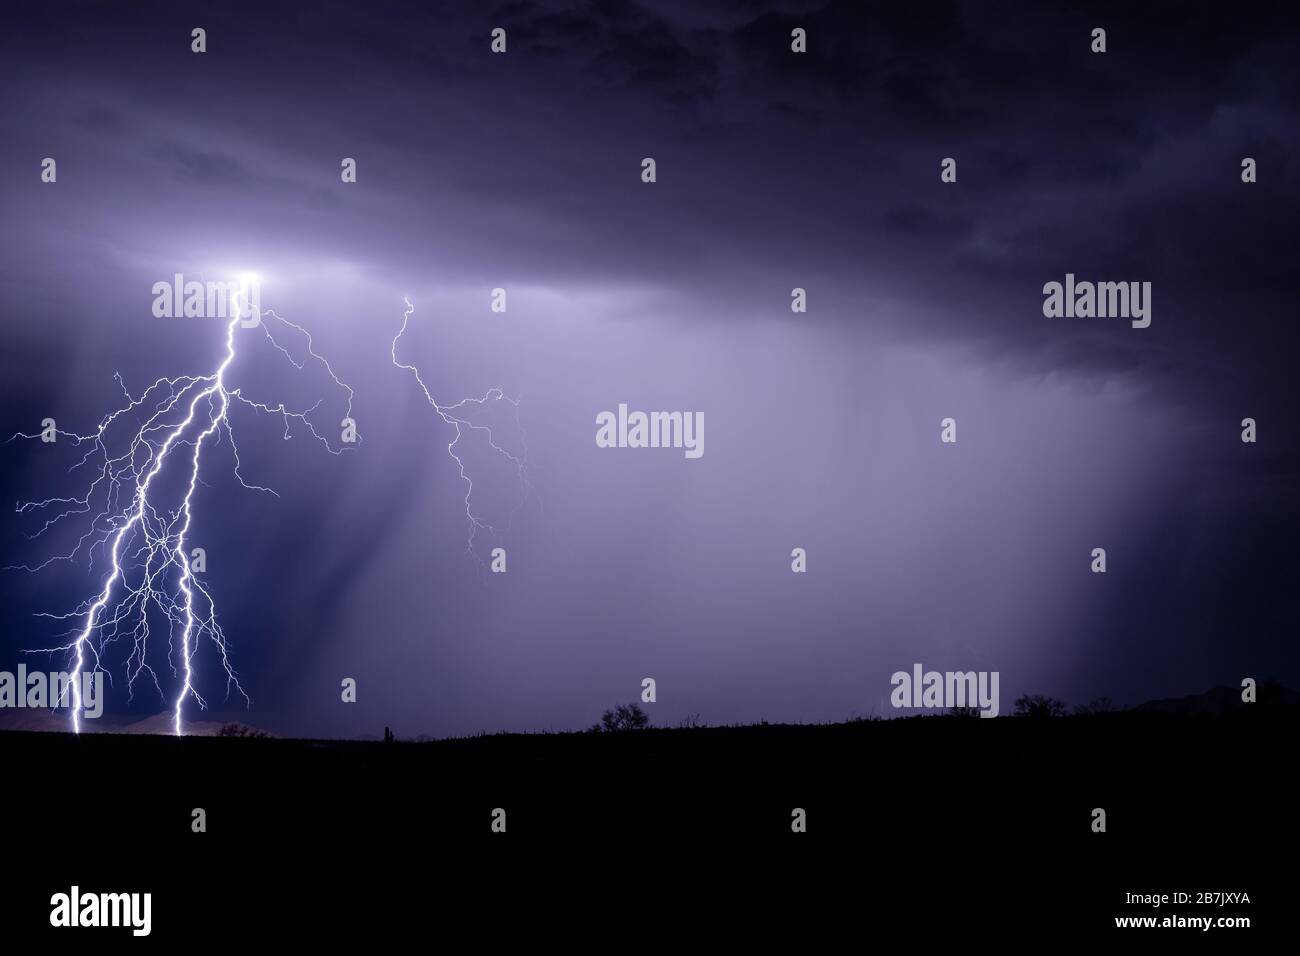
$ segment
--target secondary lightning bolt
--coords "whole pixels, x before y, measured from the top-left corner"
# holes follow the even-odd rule
[[[527,497],[531,490],[527,469],[527,448],[526,437],[519,419],[520,401],[505,394],[501,388],[491,387],[479,398],[466,398],[451,404],[441,404],[433,396],[416,366],[401,362],[397,356],[397,344],[405,333],[415,309],[409,298],[403,298],[405,309],[400,329],[393,340],[390,352],[393,364],[398,368],[412,373],[428,402],[443,422],[452,427],[453,435],[447,446],[447,452],[456,465],[460,476],[466,486],[464,501],[467,524],[467,551],[482,563],[482,559],[474,550],[475,537],[480,530],[486,530],[493,535],[497,534],[497,529],[474,511],[471,501],[474,488],[473,482],[457,449],[465,430],[478,431],[484,434],[489,446],[515,469]],[[506,402],[513,407],[516,427],[520,430],[521,455],[513,454],[497,442],[490,427],[465,417],[466,410],[472,408],[480,410],[495,402]]]
[[[168,621],[168,660],[181,685],[172,707],[175,734],[182,734],[184,705],[191,697],[203,710],[208,705],[195,686],[194,657],[203,636],[216,646],[225,673],[227,698],[234,688],[250,703],[229,660],[227,639],[217,620],[215,602],[206,587],[193,576],[185,548],[191,526],[204,446],[226,439],[232,451],[235,477],[244,488],[276,494],[271,489],[245,482],[228,412],[234,403],[283,418],[287,440],[296,421],[335,456],[350,448],[344,443],[336,447],[318,432],[309,415],[322,403],[301,410],[254,400],[227,384],[227,373],[236,357],[236,331],[242,324],[238,303],[225,331],[225,355],[210,374],[159,378],[136,398],[116,375],[128,403],[103,417],[95,431],[87,435],[57,431],[58,435],[92,447],[72,471],[95,459],[98,473],[84,496],[19,503],[18,512],[57,510],[32,537],[37,538],[68,517],[96,512],[70,551],[24,570],[37,571],[56,561],[86,556],[93,566],[94,549],[107,547],[109,567],[97,596],[71,612],[38,616],[79,621],[73,641],[57,647],[34,649],[30,653],[68,652],[71,663],[72,726],[79,734],[82,709],[81,676],[88,665],[100,672],[106,648],[127,633],[132,649],[125,663],[128,690],[133,697],[135,681],[146,674],[165,698],[148,657],[151,604]],[[304,328],[268,310],[255,320],[269,342],[299,371],[312,358],[347,395],[346,419],[351,419],[354,390],[340,380],[329,362],[315,351],[312,337]],[[305,339],[307,356],[300,361],[272,333],[267,316]],[[160,499],[166,493],[155,486],[175,470],[184,488],[178,508],[169,509]],[[132,415],[138,415],[123,452],[115,455],[109,448],[111,428]],[[188,456],[175,450],[188,444],[193,448]],[[37,437],[20,433],[9,439]],[[179,632],[179,655],[173,635]]]

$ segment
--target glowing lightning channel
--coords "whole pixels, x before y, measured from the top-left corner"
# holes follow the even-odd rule
[[[108,547],[109,568],[97,597],[68,613],[37,615],[58,620],[80,620],[74,640],[58,647],[34,649],[28,653],[68,652],[71,660],[72,725],[75,733],[81,732],[82,676],[91,657],[94,673],[101,670],[105,649],[127,633],[132,647],[125,664],[128,691],[133,699],[135,681],[146,674],[165,699],[147,655],[150,635],[148,610],[151,604],[168,620],[168,658],[181,686],[172,706],[174,733],[182,735],[184,705],[191,696],[202,710],[208,705],[195,686],[194,657],[203,636],[212,639],[225,671],[227,699],[233,687],[250,703],[229,660],[227,642],[210,592],[193,574],[185,552],[205,442],[227,440],[233,453],[235,477],[244,488],[275,494],[271,489],[245,482],[229,416],[232,401],[283,418],[286,439],[291,438],[291,422],[300,423],[333,455],[350,449],[345,443],[335,447],[316,430],[309,416],[322,402],[301,411],[254,400],[226,384],[226,373],[236,358],[235,331],[242,323],[238,300],[247,300],[242,289],[226,329],[224,358],[211,374],[159,378],[136,398],[128,392],[119,373],[115,375],[128,403],[105,416],[91,435],[55,431],[77,445],[90,441],[92,448],[71,470],[97,457],[98,473],[84,497],[56,498],[18,504],[18,513],[61,509],[32,536],[34,540],[68,517],[98,511],[70,551],[23,570],[38,571],[55,561],[72,561],[84,554],[93,569],[95,548]],[[310,333],[270,310],[257,315],[256,326],[297,371],[306,366],[275,338],[265,319],[269,317],[306,339],[306,351],[347,395],[346,419],[351,419],[354,390],[340,380],[328,361],[316,353]],[[179,507],[169,511],[154,486],[176,447],[189,443],[193,449],[182,476],[184,488]],[[123,453],[115,455],[108,448],[110,428],[131,414],[141,415]],[[168,585],[168,571],[178,574],[174,592]],[[175,628],[179,628],[179,674],[176,662]],[[168,420],[182,407],[186,411],[179,423]],[[114,602],[115,585],[120,581],[124,594]],[[131,583],[129,572],[140,570],[139,583]],[[38,437],[19,433],[9,439]],[[203,609],[196,608],[196,596],[201,596]]]
[[[489,388],[481,398],[466,398],[452,404],[441,404],[434,398],[416,366],[401,362],[397,356],[397,344],[407,330],[415,306],[404,296],[405,310],[401,327],[392,341],[391,354],[393,364],[398,368],[412,373],[428,402],[442,420],[453,428],[454,435],[447,445],[447,452],[456,465],[460,476],[466,486],[464,501],[467,524],[467,552],[483,562],[473,547],[477,531],[485,530],[494,535],[498,534],[496,528],[474,512],[471,502],[474,484],[457,449],[463,435],[462,429],[482,432],[491,448],[509,462],[515,469],[527,498],[531,491],[527,468],[527,449],[526,436],[519,420],[520,400],[507,396],[501,388]],[[516,427],[519,431],[522,451],[520,455],[513,454],[497,442],[490,427],[467,419],[464,410],[470,407],[481,409],[492,403],[502,401],[513,406]]]

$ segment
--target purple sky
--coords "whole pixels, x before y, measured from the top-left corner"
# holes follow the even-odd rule
[[[1231,17],[1178,4],[1022,11],[983,4],[777,4],[761,15],[749,4],[508,4],[471,14],[417,3],[315,4],[309,13],[241,3],[22,11],[0,33],[0,188],[6,433],[33,430],[44,415],[85,430],[120,398],[113,371],[138,388],[160,375],[206,370],[221,346],[219,321],[154,318],[149,287],[177,272],[214,279],[251,269],[263,275],[262,305],[308,327],[355,393],[362,446],[338,458],[255,417],[237,422],[247,477],[278,489],[279,499],[240,489],[218,458],[197,503],[195,534],[209,546],[212,585],[257,725],[310,736],[582,727],[656,677],[655,723],[826,720],[888,710],[889,674],[912,666],[1000,671],[1003,711],[1023,692],[1131,703],[1269,676],[1296,685],[1297,472],[1294,255],[1299,234],[1296,13]],[[520,398],[533,490],[502,536],[510,572],[487,576],[465,550],[464,487],[445,448],[452,435],[388,355],[408,295],[416,307],[402,351],[444,403],[499,387]],[[31,613],[64,609],[94,590],[98,576],[65,564],[32,579],[6,572],[1,670],[46,632]],[[618,406],[705,412],[706,455],[596,448],[595,415]],[[1043,317],[1042,285],[1065,276],[1153,282],[1153,323]],[[11,501],[67,492],[71,448],[7,444],[2,488]],[[504,514],[518,485],[482,447],[465,445],[483,508]],[[3,563],[42,558],[29,522],[12,513],[0,529]],[[250,386],[338,396],[269,362],[245,368]],[[1108,27],[1110,52],[1088,53],[1091,27]],[[342,677],[359,679],[360,703],[339,703]],[[491,27],[509,30],[509,53],[488,52]],[[939,444],[939,420],[957,418],[959,443]],[[788,52],[792,27],[808,29],[809,54]],[[793,546],[809,549],[809,573],[790,573]],[[1242,417],[1259,420],[1259,443],[1239,442]],[[1089,551],[1107,548],[1108,574],[1089,573]],[[191,27],[208,29],[208,53],[189,52]],[[1241,157],[1259,161],[1259,183],[1240,182]],[[343,156],[358,159],[358,183],[338,181]],[[793,286],[808,289],[809,313],[790,313]],[[495,286],[509,290],[505,316],[487,309]],[[939,182],[944,156],[958,158],[958,183]],[[58,183],[39,182],[43,157],[58,159]],[[658,160],[658,183],[639,181],[643,156]]]

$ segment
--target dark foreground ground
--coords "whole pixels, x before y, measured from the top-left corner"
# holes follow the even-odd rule
[[[1130,713],[1053,719],[940,717],[834,725],[648,730],[615,734],[505,735],[425,744],[0,733],[7,880],[0,908],[6,943],[40,932],[89,945],[167,945],[178,940],[233,941],[412,937],[439,942],[467,929],[476,949],[504,931],[527,931],[538,946],[579,934],[595,915],[630,907],[628,919],[607,944],[636,941],[678,948],[682,931],[664,928],[686,909],[723,934],[849,932],[851,944],[902,938],[915,953],[951,935],[983,949],[1028,935],[1042,942],[1134,936],[1133,945],[1229,945],[1295,937],[1298,847],[1295,716],[1180,717]],[[126,930],[49,928],[50,896],[77,883],[83,890],[152,892],[153,940],[132,940]],[[1250,929],[1115,928],[1115,916],[1249,916]],[[1127,905],[1125,893],[1244,893],[1249,904]],[[791,812],[806,809],[807,833],[791,832]],[[207,833],[190,831],[195,807],[207,812]],[[492,810],[505,808],[507,832],[491,832]],[[1107,832],[1092,832],[1092,810],[1106,810]],[[539,907],[545,919],[526,920],[520,907]]]

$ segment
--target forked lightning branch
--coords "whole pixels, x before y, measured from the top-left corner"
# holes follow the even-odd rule
[[[122,673],[130,700],[145,682],[170,706],[175,734],[182,734],[187,704],[206,709],[198,667],[200,648],[210,647],[227,700],[236,693],[249,703],[233,666],[213,595],[200,576],[191,541],[205,486],[203,476],[220,450],[241,487],[274,495],[272,489],[245,480],[230,411],[240,406],[283,422],[285,438],[304,433],[337,456],[358,440],[352,414],[353,389],[338,378],[328,360],[316,352],[310,332],[272,311],[260,312],[255,279],[246,279],[218,312],[226,319],[223,349],[208,371],[159,378],[137,395],[129,390],[121,375],[115,375],[125,400],[86,434],[61,430],[53,419],[44,420],[41,432],[12,436],[49,442],[65,441],[87,449],[69,472],[84,477],[82,492],[19,503],[17,510],[40,524],[32,536],[36,540],[68,522],[77,522],[68,550],[22,569],[37,572],[57,562],[87,562],[99,589],[70,611],[39,614],[67,627],[52,646],[28,649],[33,654],[67,655],[70,674],[63,693],[71,693],[71,726],[78,734],[87,701],[83,700],[83,673]],[[320,420],[324,398],[303,409],[246,390],[235,381],[240,353],[258,347],[272,347],[294,370],[303,371],[309,363],[323,371],[341,394],[346,408],[337,440]],[[214,315],[209,311],[186,309],[184,315]]]
[[[475,541],[479,531],[486,531],[495,536],[501,531],[474,508],[474,481],[466,466],[460,447],[467,434],[474,433],[480,436],[492,454],[507,464],[517,477],[521,490],[520,505],[531,491],[528,473],[527,439],[519,418],[520,399],[510,397],[500,387],[490,387],[480,398],[469,398],[442,404],[433,396],[418,367],[398,358],[398,344],[407,331],[416,308],[409,298],[404,298],[404,311],[400,328],[392,340],[390,351],[392,363],[396,368],[411,373],[425,398],[436,414],[451,430],[446,450],[466,488],[463,500],[467,529],[466,552],[483,564],[483,559],[475,550]],[[492,427],[471,417],[503,402],[511,407],[520,447],[519,454],[512,453],[497,440]]]

